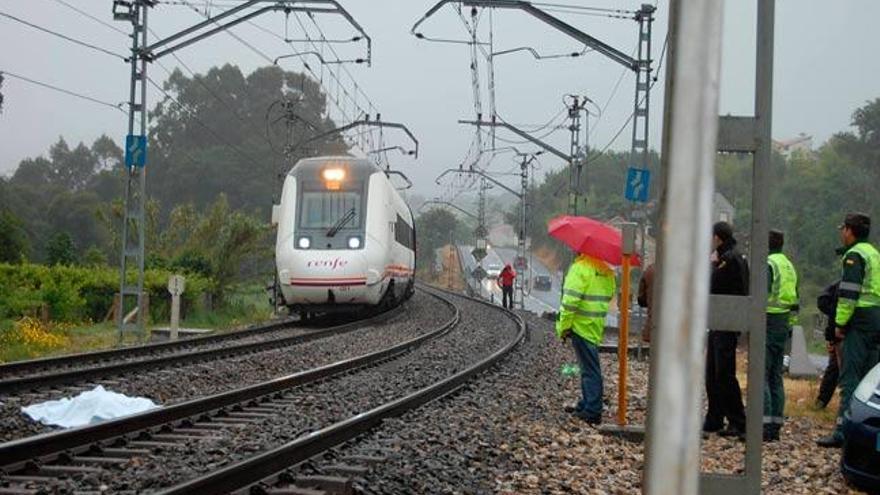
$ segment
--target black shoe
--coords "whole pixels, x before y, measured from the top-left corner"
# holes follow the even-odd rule
[[[764,442],[774,442],[779,441],[780,437],[778,429],[773,429],[765,427],[763,431],[762,438]]]
[[[724,427],[723,423],[716,423],[704,422],[702,427],[702,431],[706,433],[713,433],[721,431]]]
[[[729,425],[726,429],[719,431],[718,434],[723,437],[735,437],[739,439],[745,439],[745,430],[737,427],[733,427]]]
[[[829,448],[842,448],[844,441],[842,437],[836,434],[832,434],[821,438],[816,441],[817,445],[822,447]]]
[[[590,425],[596,425],[601,424],[602,421],[601,416],[588,416],[577,413],[575,413],[575,416]]]
[[[566,413],[574,413],[578,412],[578,409],[576,405],[565,405],[563,409]]]

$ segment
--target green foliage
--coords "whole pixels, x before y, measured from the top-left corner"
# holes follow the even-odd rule
[[[9,263],[20,263],[25,257],[28,249],[26,235],[23,229],[22,222],[14,215],[9,211],[0,209],[0,262]]]
[[[25,263],[17,265],[0,263],[0,320],[36,314],[43,303],[49,305],[52,319],[62,321],[100,320],[106,315],[119,288],[119,271],[108,267],[82,267],[58,265],[53,267]],[[147,270],[145,274],[145,291],[150,294],[152,307],[158,312],[163,311],[163,303],[168,300],[167,283],[172,272],[165,270]],[[214,290],[214,283],[207,278],[194,274],[188,274],[184,301],[192,304],[199,295]]]
[[[578,205],[578,214],[609,221],[613,217],[627,213],[629,205],[624,196],[626,174],[631,162],[629,153],[613,152],[591,155],[583,168],[580,187],[581,199]],[[568,211],[568,200],[570,169],[566,167],[546,174],[542,183],[528,192],[531,209],[529,216],[529,234],[535,247],[548,249],[561,258],[567,253],[567,248],[547,235],[547,225],[549,220]],[[652,152],[649,156],[649,167],[654,177],[651,189],[650,204],[656,204],[657,189],[656,184],[659,167],[659,156]],[[518,219],[519,212],[514,213]]]
[[[454,239],[456,231],[460,228],[460,223],[456,216],[444,208],[430,208],[415,219],[417,238],[417,265],[422,269],[430,267],[433,261],[435,250],[447,244],[462,241]]]
[[[50,238],[47,248],[47,261],[49,265],[71,265],[76,263],[76,250],[70,235],[66,232],[59,232]]]
[[[178,70],[171,74],[164,86],[184,108],[168,98],[160,102],[150,116],[155,125],[150,134],[151,166],[150,184],[151,194],[167,209],[162,213],[167,215],[175,205],[192,202],[199,209],[213,203],[220,191],[225,193],[231,209],[259,210],[261,218],[269,215],[269,198],[279,191],[280,183],[277,178],[284,163],[279,153],[286,142],[288,130],[278,101],[285,99],[294,101],[290,110],[298,117],[293,130],[298,139],[335,127],[334,123],[325,118],[326,100],[317,82],[299,73],[285,71],[277,66],[260,68],[247,75],[234,65],[227,64],[189,78]],[[292,160],[334,149],[344,153],[347,149],[337,137],[298,149]],[[209,124],[210,131],[195,120]]]
[[[82,264],[85,266],[101,267],[107,265],[108,258],[104,251],[96,246],[90,246],[84,253],[82,257]]]

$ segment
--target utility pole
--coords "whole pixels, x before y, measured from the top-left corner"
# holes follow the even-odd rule
[[[334,0],[325,0],[318,6],[301,5],[300,1],[286,0],[247,0],[216,15],[148,45],[147,17],[149,9],[157,4],[157,0],[113,0],[112,11],[114,20],[131,22],[132,28],[131,56],[127,60],[131,65],[128,133],[125,144],[125,158],[126,178],[120,258],[120,293],[117,317],[120,342],[126,330],[143,333],[146,314],[147,300],[143,290],[145,249],[145,226],[144,209],[146,197],[145,171],[147,160],[147,63],[153,61],[226,30],[231,27],[270,12],[304,12],[342,15],[367,42],[369,62],[371,39],[349,13]],[[137,315],[136,324],[126,324],[126,300],[134,299],[133,305]],[[137,271],[134,278],[127,276],[133,266]],[[228,19],[238,13],[243,13],[238,17]]]
[[[584,156],[580,147],[580,139],[581,113],[589,100],[584,97],[584,99],[576,95],[570,95],[571,102],[568,106],[568,114],[571,121],[569,128],[571,134],[570,143],[570,173],[568,215],[577,215],[577,203],[580,196],[581,178],[582,170],[584,162]]]
[[[520,194],[520,220],[517,251],[517,268],[522,270],[515,279],[516,288],[520,296],[520,309],[525,309],[525,283],[524,276],[526,270],[531,270],[531,266],[527,261],[527,245],[526,245],[528,218],[528,182],[529,178],[528,167],[535,159],[537,154],[520,154],[521,159],[520,166],[521,191]]]
[[[113,5],[114,20],[128,21],[132,24],[130,67],[130,82],[128,124],[125,146],[125,165],[126,171],[125,198],[121,236],[120,277],[120,295],[118,300],[117,321],[120,343],[126,326],[126,300],[133,298],[136,311],[136,323],[130,326],[135,332],[142,333],[146,319],[144,294],[145,200],[145,181],[147,118],[146,102],[147,60],[141,56],[141,48],[147,45],[147,30],[148,10],[155,3],[148,0],[136,0],[131,3],[115,1]],[[128,269],[133,266],[137,271],[133,280],[128,277]]]

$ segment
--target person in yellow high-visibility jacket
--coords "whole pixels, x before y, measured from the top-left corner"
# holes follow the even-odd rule
[[[603,387],[598,348],[604,338],[605,318],[616,287],[615,274],[609,265],[602,261],[585,255],[579,255],[569,268],[564,281],[561,302],[555,329],[558,339],[571,339],[580,367],[582,397],[578,404],[565,409],[591,424],[601,423],[602,409]]]

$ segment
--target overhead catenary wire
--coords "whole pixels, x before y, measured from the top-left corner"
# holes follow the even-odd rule
[[[129,33],[125,32],[125,31],[82,10],[64,0],[53,0],[53,1],[66,7],[100,24],[125,36],[128,37]]]
[[[45,82],[40,81],[15,73],[0,69],[0,75],[6,76],[32,84],[36,85],[75,97],[84,100],[88,101],[118,110],[125,114],[127,113],[122,107],[126,105],[126,102],[115,104],[86,95]]]
[[[98,46],[69,36],[30,22],[2,11],[0,11],[0,17],[4,17],[11,20],[48,34],[49,34],[74,44],[94,50],[120,59],[126,61],[126,57],[117,53],[111,51]]]
[[[270,64],[274,64],[274,59],[234,32],[230,29],[226,29],[225,32],[265,60]],[[208,20],[210,16],[200,10],[189,1],[185,0],[180,0],[176,5],[183,5],[188,7],[195,12]],[[325,94],[334,104],[339,109],[343,109],[342,105],[323,84],[319,81]],[[248,21],[248,24],[279,39],[286,42],[284,38],[254,22]],[[304,63],[304,67],[317,79],[317,76],[308,64]]]

